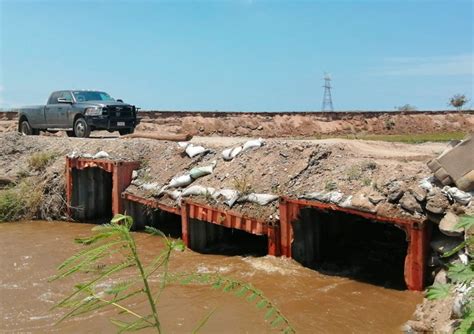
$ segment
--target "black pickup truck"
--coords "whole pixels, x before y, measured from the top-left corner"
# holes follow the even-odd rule
[[[80,90],[64,90],[53,92],[50,96],[45,106],[34,106],[21,108],[17,110],[19,119],[18,127],[18,131],[26,135],[37,135],[41,131],[47,131],[54,132],[60,130],[65,130],[68,136],[85,138],[89,136],[91,131],[96,130],[119,131],[120,135],[131,134],[139,122],[137,115],[137,108],[122,101],[113,99],[109,94],[100,91]]]

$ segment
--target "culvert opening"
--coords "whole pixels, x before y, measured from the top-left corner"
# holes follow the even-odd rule
[[[189,219],[188,235],[190,248],[195,251],[206,254],[210,254],[234,256],[236,255],[245,256],[264,256],[268,254],[268,237],[265,235],[255,235],[242,230],[222,226],[195,219]]]
[[[293,258],[304,265],[330,275],[343,276],[369,283],[397,289],[405,289],[404,272],[404,265],[408,247],[405,231],[393,224],[377,222],[363,217],[338,211],[323,211],[312,208],[305,208],[300,211],[299,219],[292,223],[294,235],[292,246]]]
[[[151,226],[157,228],[166,235],[173,238],[182,238],[182,228],[181,217],[178,215],[158,209],[152,208],[137,202],[126,200],[124,204],[125,213],[133,218],[134,222],[131,230],[143,230],[147,226]]]
[[[109,222],[112,217],[112,174],[98,167],[91,167],[89,168],[72,170],[72,183],[71,214],[73,219],[84,222],[100,224]]]

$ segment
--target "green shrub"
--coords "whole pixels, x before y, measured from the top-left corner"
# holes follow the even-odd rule
[[[41,171],[43,170],[58,156],[56,152],[37,152],[39,153],[34,153],[28,160],[28,164],[30,168],[36,171]]]
[[[25,180],[13,187],[1,190],[0,191],[0,222],[13,221],[21,219],[30,219],[34,217],[40,205],[42,198],[42,190],[30,180]]]

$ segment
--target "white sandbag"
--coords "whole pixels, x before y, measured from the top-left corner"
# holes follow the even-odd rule
[[[166,190],[162,192],[167,195],[174,200],[176,200],[180,198],[182,194],[183,193],[179,190],[175,189],[176,190]]]
[[[252,193],[247,195],[243,196],[238,199],[239,202],[249,202],[264,206],[279,198],[279,196],[278,195],[268,194],[264,194]]]
[[[215,189],[211,187],[205,187],[198,185],[194,185],[185,189],[182,193],[182,197],[193,196],[191,195],[197,196],[201,195],[205,196],[209,195],[212,196],[215,191]]]
[[[93,155],[88,153],[83,154],[81,157],[86,158],[93,158]]]
[[[222,152],[222,156],[224,160],[229,161],[235,158],[243,150],[242,146],[237,146],[237,147],[226,149]]]
[[[459,203],[464,205],[468,205],[472,198],[472,194],[462,191],[455,187],[444,186],[446,187],[443,187],[442,192],[443,193],[449,198]]]
[[[194,146],[193,144],[189,144],[186,148],[185,153],[191,158],[209,151],[209,150],[201,146]]]
[[[348,208],[352,207],[352,195],[351,195],[347,197],[338,204],[341,207]]]
[[[141,185],[141,188],[148,191],[159,190],[161,188],[159,184],[155,182],[151,183],[145,183]]]
[[[432,180],[434,180],[430,177],[422,179],[419,183],[419,186],[424,189],[428,192],[431,192],[432,188],[433,190]]]
[[[246,151],[253,148],[258,148],[262,146],[264,142],[262,138],[259,138],[259,139],[247,141],[243,146],[243,151]]]
[[[100,151],[94,155],[93,158],[94,159],[100,159],[109,158],[109,154],[107,152],[103,151]]]
[[[178,146],[183,149],[184,149],[191,144],[188,142],[178,142]]]
[[[138,175],[138,171],[137,170],[133,170],[132,173],[132,180],[133,180],[137,179]]]
[[[191,170],[189,173],[193,179],[197,179],[203,176],[207,175],[212,174],[213,170],[217,163],[218,162],[214,161],[211,164],[211,165],[200,167],[196,167],[192,169]]]
[[[175,188],[187,186],[193,182],[193,180],[189,174],[185,174],[185,175],[178,176],[173,178],[169,183],[168,186],[171,188]]]
[[[336,204],[338,204],[342,201],[343,201],[344,197],[343,193],[342,193],[338,191],[333,191],[329,192],[316,192],[310,193],[300,196],[300,198],[317,200],[323,202],[328,202]]]
[[[225,199],[224,203],[230,207],[234,205],[237,200],[239,196],[239,192],[235,190],[231,189],[221,189],[217,191],[211,196],[217,200],[221,195]]]

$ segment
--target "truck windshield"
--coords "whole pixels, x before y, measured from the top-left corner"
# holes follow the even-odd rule
[[[94,101],[115,101],[111,96],[104,92],[94,91],[74,91],[73,94],[77,102]]]

